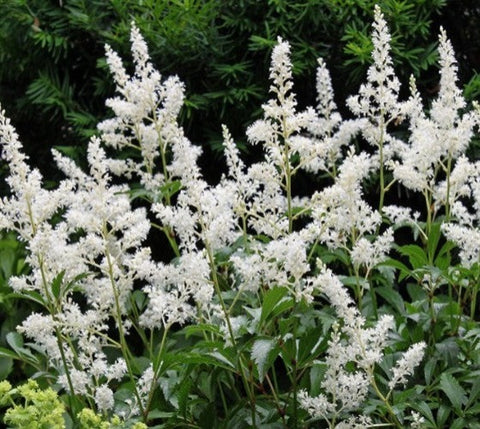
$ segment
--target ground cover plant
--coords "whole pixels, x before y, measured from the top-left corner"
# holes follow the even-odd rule
[[[363,85],[347,101],[352,117],[344,120],[337,111],[328,70],[323,60],[318,61],[316,106],[299,111],[294,94],[289,43],[279,38],[271,56],[271,97],[262,107],[264,116],[246,130],[249,143],[263,146],[264,160],[245,166],[227,127],[223,127],[224,150],[228,171],[216,185],[205,182],[197,162],[201,150],[190,142],[176,121],[184,98],[184,86],[176,76],[163,79],[150,62],[147,46],[135,24],[130,33],[135,70],[128,73],[117,53],[107,46],[107,60],[118,94],[107,101],[115,116],[98,124],[99,135],[89,141],[86,171],[54,149],[54,161],[66,177],[54,189],[43,186],[40,172],[28,164],[17,135],[3,111],[0,120],[1,156],[8,165],[10,195],[0,201],[0,226],[18,236],[26,246],[26,257],[9,281],[13,298],[31,300],[36,309],[5,337],[10,347],[0,349],[2,358],[22,366],[27,383],[0,382],[0,404],[6,410],[3,419],[10,427],[259,428],[362,428],[373,427],[478,428],[480,384],[478,327],[480,163],[464,155],[480,121],[479,106],[468,107],[456,82],[456,61],[444,30],[439,35],[439,93],[431,105],[425,107],[412,78],[409,97],[402,99],[390,52],[390,32],[378,6],[372,28],[373,60]],[[311,179],[314,191],[306,196],[295,190],[299,179]],[[403,206],[390,204],[391,192],[408,195]],[[375,199],[363,194],[365,185],[378,189]]]

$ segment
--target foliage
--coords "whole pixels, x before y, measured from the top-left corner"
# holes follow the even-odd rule
[[[425,107],[414,79],[410,80],[410,96],[404,98],[391,54],[394,38],[379,7],[375,7],[371,36],[371,62],[358,92],[346,100],[352,119],[343,119],[335,104],[330,76],[324,60],[318,60],[316,107],[299,108],[294,90],[290,44],[279,37],[271,52],[271,98],[262,105],[262,116],[247,129],[247,142],[262,148],[263,159],[246,166],[227,127],[223,127],[223,144],[228,172],[214,185],[207,184],[198,165],[201,150],[190,142],[177,121],[185,98],[183,83],[176,77],[163,78],[152,64],[145,39],[134,24],[130,32],[134,70],[125,66],[116,50],[107,45],[105,59],[116,85],[116,95],[106,101],[114,115],[98,124],[99,136],[90,138],[85,169],[57,149],[53,151],[55,162],[65,176],[56,187],[46,187],[39,171],[30,167],[14,129],[2,111],[0,118],[1,159],[8,161],[10,195],[0,202],[0,225],[27,243],[24,262],[8,281],[14,295],[35,303],[35,310],[5,337],[9,347],[0,348],[0,356],[22,363],[26,375],[47,387],[41,391],[32,379],[26,385],[36,398],[49,395],[54,410],[62,410],[66,427],[118,425],[118,419],[138,427],[137,420],[157,428],[305,427],[354,428],[386,426],[401,428],[477,427],[480,389],[478,378],[479,353],[478,292],[480,285],[480,254],[479,247],[480,163],[464,156],[480,122],[480,110],[476,103],[470,110],[457,84],[457,67],[450,41],[442,30],[439,39],[440,88],[435,99]],[[388,197],[394,185],[422,201],[422,209],[390,204]],[[317,191],[298,195],[295,186],[301,175],[320,181]],[[3,419],[8,423],[11,414],[40,411],[14,403]],[[363,193],[370,179],[378,190],[375,201],[367,201]],[[3,382],[2,399],[26,391]],[[156,247],[171,248],[171,258]]]

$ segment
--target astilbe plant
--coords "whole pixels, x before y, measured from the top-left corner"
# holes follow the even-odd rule
[[[147,47],[136,27],[132,24],[131,41],[135,68],[130,76],[116,53],[107,45],[107,60],[117,88],[117,96],[106,101],[115,116],[99,124],[99,133],[88,145],[88,171],[82,171],[74,162],[54,150],[55,163],[66,176],[54,190],[43,187],[40,171],[30,168],[14,129],[2,111],[0,122],[2,157],[8,164],[11,195],[1,200],[0,227],[15,231],[27,245],[29,274],[9,280],[14,292],[37,303],[37,309],[8,338],[17,355],[36,369],[35,376],[64,394],[66,409],[76,426],[91,412],[122,419],[126,428],[138,421],[162,427],[208,427],[232,427],[305,427],[316,421],[329,428],[362,428],[380,425],[419,427],[423,420],[408,401],[396,406],[396,388],[406,384],[427,351],[423,340],[400,347],[395,345],[396,319],[377,305],[373,276],[387,260],[394,241],[394,230],[408,223],[427,240],[439,213],[444,213],[444,234],[458,244],[463,265],[478,264],[478,248],[471,239],[478,236],[478,216],[462,203],[469,196],[477,213],[480,196],[477,164],[472,164],[462,155],[478,121],[477,111],[457,116],[465,104],[455,83],[456,68],[451,47],[443,31],[440,37],[441,92],[427,116],[412,82],[412,97],[402,102],[389,51],[390,34],[380,9],[376,7],[373,35],[373,64],[358,94],[347,101],[355,118],[344,121],[336,111],[328,70],[320,59],[317,77],[318,105],[299,112],[294,92],[289,43],[280,39],[273,50],[270,73],[272,98],[263,106],[264,116],[247,129],[249,143],[264,145],[265,159],[246,167],[226,127],[222,130],[228,170],[216,186],[206,183],[197,164],[201,149],[191,144],[176,121],[184,99],[184,86],[175,76],[164,80],[150,62]],[[384,204],[384,197],[395,181],[426,196],[427,219],[425,224],[408,209]],[[304,174],[327,174],[331,182],[308,197],[296,197],[292,185],[300,171]],[[154,229],[163,233],[174,257],[168,262],[157,260],[148,246]],[[373,174],[379,176],[379,205],[373,208],[364,198],[362,183]],[[402,142],[391,130],[403,120],[409,120],[410,139]],[[358,149],[361,141],[368,142],[369,151]]]

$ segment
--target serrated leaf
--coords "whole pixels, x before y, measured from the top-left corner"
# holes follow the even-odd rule
[[[464,429],[467,427],[466,422],[467,421],[463,418],[457,418],[450,427],[450,429]]]
[[[199,324],[187,326],[182,330],[185,332],[186,339],[194,335],[199,335],[197,336],[203,337],[206,332],[210,332],[215,334],[219,334],[220,331],[218,326],[202,323],[204,324]]]
[[[473,404],[477,403],[480,393],[480,379],[476,378],[473,383],[471,388],[469,390],[470,392],[467,404],[466,405],[466,409],[470,408]]]
[[[440,388],[446,395],[450,401],[454,408],[459,409],[466,403],[467,399],[466,393],[459,383],[451,374],[447,373],[442,373],[440,380]]]
[[[417,245],[405,245],[398,248],[398,251],[403,255],[408,257],[411,265],[415,269],[420,268],[428,264],[428,260],[427,256],[425,252],[422,248]]]
[[[264,379],[265,375],[273,362],[278,353],[278,348],[276,339],[257,339],[254,343],[252,347],[251,353],[251,357],[257,368],[259,379],[261,382]]]
[[[228,370],[232,370],[232,368],[235,368],[234,364],[228,359],[224,355],[217,351],[205,353],[184,353],[177,356],[179,361],[183,364],[204,364],[210,366],[216,367],[220,367]]]
[[[422,401],[417,403],[413,405],[413,408],[420,412],[422,416],[426,418],[429,422],[433,424],[435,423],[435,419],[432,413],[432,411],[430,407],[426,402]]]
[[[21,298],[30,300],[44,307],[46,307],[45,301],[41,294],[35,291],[23,291],[20,293],[14,293],[8,294],[8,298]]]
[[[265,295],[263,301],[261,314],[260,319],[260,323],[263,323],[273,311],[275,308],[281,301],[284,298],[288,291],[285,287],[276,287],[269,290]]]
[[[187,406],[188,402],[189,394],[193,385],[193,381],[189,378],[185,378],[179,385],[177,389],[177,393],[178,407],[181,414],[186,418]]]
[[[388,259],[381,263],[380,266],[384,266],[391,267],[396,269],[400,271],[399,277],[399,281],[401,281],[410,275],[411,271],[406,265],[399,261],[391,258],[388,258]]]
[[[400,314],[405,314],[405,308],[404,301],[400,294],[396,291],[390,287],[384,287],[379,287],[375,288],[375,292],[376,292],[395,310]]]
[[[65,274],[65,270],[63,270],[52,280],[51,287],[52,293],[54,297],[54,298],[58,299],[60,295],[61,289],[61,288]]]

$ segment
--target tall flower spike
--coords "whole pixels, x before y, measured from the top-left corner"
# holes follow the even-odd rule
[[[284,41],[279,37],[278,42],[273,50],[270,71],[270,78],[273,82],[269,89],[275,96],[262,106],[264,111],[264,119],[257,121],[247,129],[247,137],[252,144],[264,143],[266,150],[266,154],[267,160],[277,166],[283,167],[287,160],[284,159],[284,153],[283,146],[287,144],[290,137],[301,129],[306,124],[305,115],[296,112],[297,101],[293,92],[292,64],[290,58],[290,46],[288,42]]]
[[[444,29],[440,27],[439,44],[438,50],[439,54],[440,76],[440,84],[438,98],[432,102],[431,114],[431,118],[435,120],[438,124],[442,124],[446,128],[450,128],[454,127],[458,110],[464,108],[466,104],[461,91],[456,84],[458,80],[457,73],[458,69],[452,45],[446,34]]]
[[[300,157],[300,166],[307,171],[314,173],[321,171],[328,171],[332,176],[336,176],[336,163],[342,155],[341,148],[349,144],[353,135],[360,131],[365,124],[365,119],[358,119],[342,121],[342,117],[336,110],[330,74],[323,59],[319,58],[318,63],[316,80],[317,98],[316,112],[307,110],[307,119],[305,128],[309,135],[296,135],[291,138],[292,151],[297,153]]]
[[[398,144],[395,149],[399,159],[392,164],[394,177],[409,189],[421,192],[427,191],[432,193],[436,203],[436,209],[445,204],[453,205],[458,195],[453,194],[458,190],[446,184],[438,186],[438,172],[442,171],[448,178],[453,170],[447,171],[447,165],[454,166],[453,161],[461,156],[465,151],[473,135],[473,129],[477,124],[478,116],[471,112],[459,114],[466,104],[460,89],[456,86],[457,76],[457,68],[451,43],[442,29],[439,37],[440,75],[440,89],[437,97],[432,103],[429,117],[423,113],[424,108],[413,79],[411,83],[412,94],[407,103],[410,122],[409,128],[411,133],[408,144]]]
[[[372,34],[373,48],[372,55],[373,63],[369,68],[367,74],[367,83],[361,85],[358,95],[350,97],[347,101],[349,107],[354,114],[363,117],[367,117],[378,122],[383,118],[387,122],[401,118],[402,106],[398,99],[398,95],[400,87],[400,83],[394,72],[393,66],[393,62],[390,55],[390,46],[391,36],[386,22],[379,6],[376,4],[374,14],[373,32]]]

